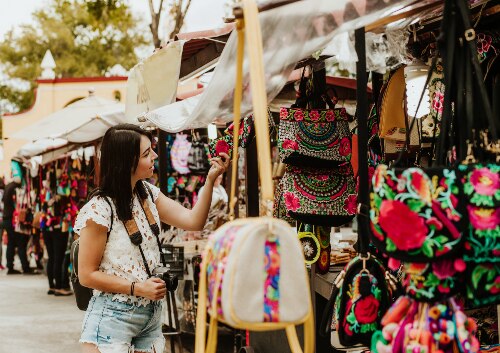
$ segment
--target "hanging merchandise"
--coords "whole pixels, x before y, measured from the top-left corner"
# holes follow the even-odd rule
[[[320,335],[327,336],[331,333],[333,347],[337,349],[370,346],[372,335],[381,328],[380,322],[383,316],[390,306],[394,295],[396,295],[397,281],[372,254],[368,253],[364,256],[360,254],[350,261],[334,281],[332,293],[323,313],[320,331]]]
[[[463,204],[457,202],[461,197],[458,185],[459,179],[455,171],[451,168],[435,168],[431,169],[413,168],[390,168],[382,164],[377,167],[373,178],[372,201],[370,213],[372,242],[382,251],[393,258],[415,262],[430,262],[442,257],[450,256],[461,249],[465,224]]]
[[[285,329],[292,353],[302,352],[301,345],[298,339],[295,326],[304,323],[304,353],[314,352],[314,321],[307,273],[300,244],[294,231],[286,222],[269,217],[253,218],[233,220],[236,203],[236,183],[238,163],[237,159],[240,107],[242,96],[243,43],[246,34],[248,39],[251,84],[255,118],[257,146],[259,155],[260,173],[262,198],[266,206],[266,212],[269,216],[273,193],[272,188],[270,147],[266,114],[266,101],[262,61],[262,42],[258,18],[258,9],[254,0],[244,0],[242,4],[244,16],[244,23],[248,29],[243,33],[243,21],[238,18],[236,26],[238,38],[237,75],[234,103],[234,143],[230,205],[230,221],[215,231],[210,237],[204,252],[200,272],[195,350],[196,353],[217,352],[217,325],[219,321],[238,329],[256,331]],[[210,315],[208,339],[206,333],[207,311]]]
[[[224,153],[227,154],[232,159],[233,140],[232,136],[228,135],[224,135],[224,136],[218,138],[211,141],[210,140],[209,147],[210,155],[212,158],[216,157],[220,155],[220,153]]]
[[[206,174],[210,168],[210,165],[207,151],[208,147],[199,137],[199,135],[196,137],[194,133],[192,134],[193,140],[189,151],[187,164],[191,173]]]
[[[280,160],[284,163],[300,167],[331,168],[350,162],[352,151],[352,135],[348,125],[351,119],[347,114],[345,108],[334,108],[334,104],[322,88],[320,80],[325,75],[324,70],[312,73],[310,78],[302,78],[300,84],[300,95],[295,104],[290,108],[281,108],[278,141]],[[327,101],[331,109],[314,109],[319,106],[324,105]]]
[[[414,153],[420,148],[420,140],[418,126],[409,129],[411,123],[406,113],[406,86],[404,72],[406,66],[402,66],[391,74],[389,79],[382,89],[379,100],[379,114],[380,118],[379,129],[379,137],[383,138],[384,154],[384,158],[386,162],[397,158],[400,152],[404,150]]]
[[[298,231],[297,235],[302,246],[303,254],[305,259],[305,263],[309,265],[316,263],[320,256],[320,251],[321,247],[317,237],[314,231],[315,230],[313,226],[301,223],[299,223],[298,227]]]
[[[383,329],[372,336],[371,353],[397,353],[418,352],[422,353],[441,352],[451,352],[474,353],[479,351],[479,343],[475,336],[476,325],[474,321],[466,316],[453,299],[430,304],[417,302],[403,295],[393,305],[382,320]]]
[[[28,176],[25,188],[21,188],[16,191],[16,208],[13,215],[13,224],[15,232],[27,235],[31,235],[32,231],[33,215],[30,198],[30,182]]]
[[[58,182],[57,189],[57,194],[61,196],[70,196],[71,190],[71,181],[68,174],[68,157],[66,157],[63,169],[58,170],[58,173],[59,172],[57,176],[59,180]]]
[[[485,164],[477,163],[470,166],[462,165],[458,168],[464,171],[464,200],[467,204],[469,219],[468,231],[466,232],[465,255],[464,259],[467,263],[467,289],[466,298],[470,306],[480,306],[500,302],[500,166],[496,164]]]
[[[444,98],[444,78],[442,61],[439,59],[433,70],[429,85],[429,105],[430,113],[426,116],[422,118],[422,138],[434,138],[440,135],[440,125],[442,118]]]
[[[191,143],[187,139],[188,136],[185,134],[177,133],[171,149],[170,151],[172,166],[175,170],[181,174],[188,174],[190,171],[187,164],[188,160],[189,152],[191,147]]]
[[[254,121],[253,115],[249,115],[243,119],[240,123],[239,136],[239,147],[246,148],[253,140],[255,138]],[[232,137],[234,126],[233,122],[228,128],[224,130],[224,134]],[[271,113],[268,108],[268,117]]]
[[[285,173],[280,182],[280,187],[279,204],[283,203],[289,216],[299,221],[310,224],[329,226],[341,226],[351,221],[356,213],[357,202],[356,189],[356,184],[350,163],[333,170],[321,170],[309,168],[300,168],[287,166]]]
[[[464,278],[466,267],[466,263],[461,258],[451,259],[447,259],[440,259],[431,263],[403,263],[403,271],[405,275],[404,283],[408,295],[413,298],[421,302],[433,302],[449,298],[464,290]]]

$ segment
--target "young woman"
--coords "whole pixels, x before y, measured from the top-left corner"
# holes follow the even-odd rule
[[[122,124],[109,129],[104,136],[100,153],[100,186],[95,196],[81,209],[74,227],[76,233],[80,235],[79,256],[79,278],[81,284],[94,289],[94,295],[90,302],[84,319],[80,341],[84,352],[118,353],[141,352],[163,353],[164,339],[161,330],[161,317],[163,301],[167,289],[164,281],[150,275],[156,267],[161,267],[158,236],[160,220],[173,226],[188,230],[201,230],[205,224],[211,201],[213,185],[218,176],[225,172],[229,163],[229,157],[225,154],[211,160],[211,164],[204,190],[194,208],[189,210],[163,195],[158,188],[144,181],[153,175],[154,160],[158,157],[151,148],[151,134],[134,125]]]

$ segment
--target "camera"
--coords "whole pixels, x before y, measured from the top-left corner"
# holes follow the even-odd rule
[[[176,290],[178,286],[178,276],[171,273],[170,272],[170,268],[161,266],[156,268],[153,271],[153,277],[156,277],[161,279],[166,283],[166,287],[168,291],[172,291],[172,292]]]

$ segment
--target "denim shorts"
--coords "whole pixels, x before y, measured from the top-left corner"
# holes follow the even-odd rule
[[[101,353],[127,353],[136,351],[143,352],[153,352],[153,347],[156,353],[163,353],[165,342],[161,328],[161,319],[162,315],[163,301],[156,301],[144,306],[139,306],[134,304],[112,301],[112,296],[108,295],[98,295],[91,298],[83,323],[80,343],[90,343],[96,345]]]

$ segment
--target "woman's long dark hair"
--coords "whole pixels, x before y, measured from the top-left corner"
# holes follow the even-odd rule
[[[103,138],[100,153],[100,161],[99,186],[92,194],[92,196],[110,197],[115,203],[118,218],[122,221],[126,221],[132,219],[132,210],[133,192],[131,184],[131,174],[136,171],[140,157],[140,148],[141,136],[145,136],[152,141],[152,136],[150,132],[132,124],[119,124],[107,130]],[[136,189],[142,199],[147,198],[148,193],[145,189],[143,182],[136,183]]]

